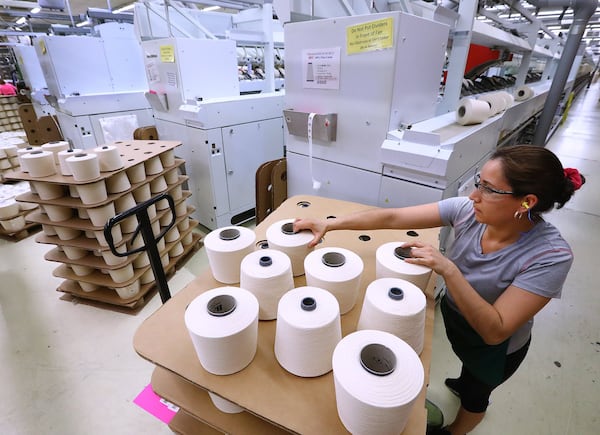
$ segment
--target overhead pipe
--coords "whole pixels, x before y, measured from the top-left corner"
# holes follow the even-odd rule
[[[528,0],[528,2],[537,7],[542,8],[546,7],[553,8],[569,6],[573,9],[574,13],[573,21],[570,27],[567,39],[543,109],[537,124],[533,140],[533,144],[541,146],[545,146],[554,116],[555,116],[562,94],[579,47],[587,24],[598,6],[598,0]]]

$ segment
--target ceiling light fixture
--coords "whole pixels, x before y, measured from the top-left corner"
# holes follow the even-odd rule
[[[128,11],[134,9],[135,5],[135,3],[131,3],[113,11],[112,12],[113,14],[117,14],[119,13]]]

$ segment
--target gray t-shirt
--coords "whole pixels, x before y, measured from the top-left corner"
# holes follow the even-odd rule
[[[511,284],[524,290],[549,298],[560,298],[563,285],[573,260],[573,255],[570,247],[553,225],[544,221],[539,222],[533,229],[523,234],[518,241],[495,252],[484,254],[481,247],[481,241],[486,225],[476,221],[471,200],[465,197],[457,197],[439,201],[439,208],[442,221],[454,228],[455,239],[446,256],[454,262],[470,284],[491,305]],[[533,322],[533,317],[511,336],[507,353],[512,353],[524,345],[529,338]],[[448,302],[451,307],[460,312],[451,296],[448,291]]]

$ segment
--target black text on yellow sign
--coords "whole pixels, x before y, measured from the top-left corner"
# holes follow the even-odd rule
[[[353,54],[390,48],[393,46],[393,17],[383,19],[359,24],[347,28],[347,54]]]

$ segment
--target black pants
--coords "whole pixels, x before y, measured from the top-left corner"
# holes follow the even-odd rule
[[[461,404],[463,408],[470,412],[477,413],[485,412],[488,406],[491,393],[495,388],[503,383],[514,374],[524,359],[529,349],[530,339],[525,345],[518,350],[506,356],[504,374],[502,382],[496,386],[491,386],[481,381],[476,377],[463,365],[459,381],[459,391],[461,400]]]

